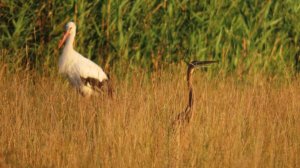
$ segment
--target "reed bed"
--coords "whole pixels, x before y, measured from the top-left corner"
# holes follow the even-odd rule
[[[57,44],[64,30],[64,25],[72,19],[77,25],[76,50],[98,63],[108,71],[119,72],[129,69],[142,68],[149,71],[158,70],[163,66],[184,61],[188,62],[192,60],[219,60],[222,64],[215,69],[230,73],[235,73],[241,75],[253,74],[263,72],[269,75],[288,76],[293,76],[294,72],[300,69],[300,52],[299,48],[300,30],[300,4],[296,1],[263,1],[259,0],[247,1],[242,0],[228,1],[190,1],[166,0],[162,1],[144,0],[99,0],[87,1],[83,0],[53,1],[19,0],[15,1],[3,0],[0,3],[0,61],[7,63],[10,70],[15,71],[22,69],[33,69],[47,74],[52,73],[59,55]]]

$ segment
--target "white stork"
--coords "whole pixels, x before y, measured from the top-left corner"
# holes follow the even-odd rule
[[[65,44],[61,55],[59,59],[59,73],[66,75],[69,79],[70,83],[79,90],[79,91],[84,97],[88,97],[94,93],[95,91],[99,92],[104,82],[107,82],[110,96],[112,93],[109,77],[99,66],[90,60],[86,58],[76,51],[74,50],[73,45],[76,33],[76,25],[72,22],[67,23],[65,28],[66,30],[62,38],[59,43],[59,49]]]

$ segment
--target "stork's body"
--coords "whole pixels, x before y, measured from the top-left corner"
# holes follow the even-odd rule
[[[69,22],[66,26],[66,32],[63,37],[59,44],[59,49],[64,43],[65,45],[61,55],[59,59],[59,72],[67,76],[71,84],[78,89],[83,96],[88,96],[92,95],[95,91],[99,91],[101,88],[104,82],[109,80],[108,76],[105,73],[99,66],[90,60],[84,57],[76,51],[75,51],[73,47],[73,43],[75,38],[76,30],[76,26],[73,22]]]

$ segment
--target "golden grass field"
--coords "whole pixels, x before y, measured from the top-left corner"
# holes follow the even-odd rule
[[[103,167],[126,168],[155,167],[248,167],[300,167],[300,79],[294,79],[278,82],[262,77],[254,77],[247,82],[228,77],[224,78],[220,77],[211,78],[204,72],[198,71],[194,73],[195,98],[194,117],[187,127],[174,131],[170,124],[177,114],[185,108],[187,101],[187,91],[185,79],[185,67],[179,67],[164,73],[155,73],[148,79],[144,73],[136,73],[124,81],[114,81],[115,88],[114,99],[110,99],[104,94],[85,100],[72,89],[62,77],[45,77],[31,73],[21,73],[13,75],[0,74],[0,167]]]

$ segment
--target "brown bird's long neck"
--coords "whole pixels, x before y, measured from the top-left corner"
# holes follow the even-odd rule
[[[193,115],[193,109],[194,97],[192,81],[192,74],[195,67],[198,66],[208,65],[209,64],[216,63],[219,61],[193,61],[189,63],[187,71],[187,83],[189,91],[188,104],[185,110],[177,115],[176,119],[177,120],[173,121],[173,125],[178,122],[181,124],[181,123],[185,121],[185,122],[189,123]]]
[[[188,105],[191,109],[192,108],[194,99],[193,96],[193,89],[191,88],[189,88],[189,101]]]
[[[187,83],[189,91],[189,100],[188,105],[191,109],[193,105],[193,92],[192,79],[192,75],[194,67],[194,66],[195,65],[189,64],[187,72]]]
[[[216,63],[219,61],[193,61],[189,63],[187,73],[187,83],[189,91],[189,98],[188,107],[191,108],[193,107],[193,103],[194,99],[193,94],[192,77],[193,72],[195,67],[198,66],[202,66],[214,63]]]

